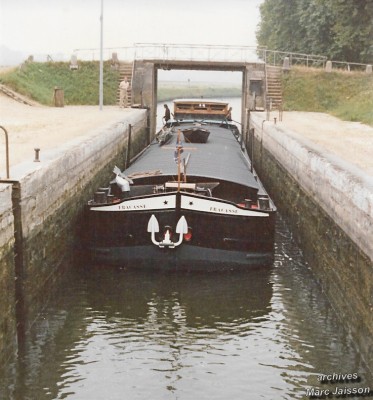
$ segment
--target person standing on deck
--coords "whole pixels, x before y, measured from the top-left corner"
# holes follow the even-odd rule
[[[129,81],[128,83],[126,76],[123,81],[121,81],[119,86],[120,92],[120,105],[119,103],[120,108],[123,108],[127,107],[128,95]]]
[[[163,119],[164,119],[165,123],[166,125],[167,123],[171,118],[171,115],[169,107],[168,108],[167,104],[164,104],[165,112]]]

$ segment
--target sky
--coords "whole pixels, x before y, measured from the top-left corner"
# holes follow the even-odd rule
[[[117,48],[132,46],[136,43],[164,43],[256,46],[255,32],[259,21],[259,4],[265,0],[103,0],[103,39],[105,48]],[[0,46],[15,52],[42,57],[48,55],[69,59],[75,49],[100,49],[100,28],[101,0],[0,0]],[[93,51],[88,50],[89,56],[93,57]]]

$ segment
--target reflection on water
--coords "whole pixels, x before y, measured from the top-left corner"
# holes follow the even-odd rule
[[[339,373],[357,373],[362,381],[354,386],[373,386],[373,383],[352,344],[307,268],[285,225],[280,221],[278,225],[275,264],[267,268],[244,272],[209,274],[176,274],[93,267],[83,263],[68,277],[66,283],[37,322],[27,343],[25,355],[17,365],[10,365],[1,377],[0,399],[160,399],[283,399],[308,398],[306,388],[321,387],[317,380],[318,374]]]

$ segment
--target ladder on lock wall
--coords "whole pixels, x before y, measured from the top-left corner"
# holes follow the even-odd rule
[[[116,101],[117,99],[117,103],[119,106],[120,96],[119,83],[126,77],[128,82],[130,83],[130,84],[127,95],[128,103],[129,106],[133,105],[132,104],[132,81],[133,63],[126,62],[120,62],[119,65],[119,79],[117,92],[117,96]]]
[[[282,91],[282,68],[274,66],[266,65],[266,97],[267,105],[266,107],[268,111],[277,110],[282,110],[282,104],[283,100]]]

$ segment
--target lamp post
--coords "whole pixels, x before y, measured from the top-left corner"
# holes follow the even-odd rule
[[[101,0],[101,5],[100,26],[100,65],[99,70],[100,68],[99,79],[99,109],[102,110],[103,106],[103,0]]]

